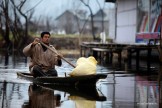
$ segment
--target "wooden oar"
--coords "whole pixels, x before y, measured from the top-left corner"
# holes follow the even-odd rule
[[[56,54],[62,58],[60,59],[62,59],[72,66],[73,67],[75,68],[75,65],[74,65],[67,60],[62,56],[61,56],[50,47],[42,42],[40,42],[42,45],[49,49]]]

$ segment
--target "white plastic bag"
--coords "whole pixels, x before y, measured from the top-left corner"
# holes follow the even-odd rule
[[[85,75],[96,74],[96,70],[97,66],[96,68],[97,63],[96,59],[92,56],[91,56],[87,58],[83,57],[79,58],[76,63],[76,68],[72,69],[74,70],[68,75],[73,76],[78,76]]]

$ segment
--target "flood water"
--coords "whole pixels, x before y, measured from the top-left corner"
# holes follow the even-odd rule
[[[58,89],[55,87],[49,87],[38,85],[36,85],[31,82],[24,79],[18,78],[16,72],[28,72],[28,61],[30,61],[20,54],[13,53],[12,55],[10,54],[1,52],[0,57],[0,108],[159,108],[161,101],[160,95],[161,87],[157,80],[159,75],[153,73],[159,73],[160,69],[158,64],[154,63],[149,71],[147,70],[145,62],[141,62],[140,66],[142,66],[138,69],[133,70],[129,70],[125,64],[121,64],[123,65],[119,67],[118,63],[112,65],[110,64],[97,64],[97,73],[102,73],[107,75],[107,78],[99,80],[96,84],[96,88],[84,87],[81,91],[77,90],[80,88],[65,88],[65,91]],[[63,61],[63,67],[56,67],[59,76],[63,76],[68,73],[72,71],[73,67]],[[74,64],[78,58],[77,57],[73,58],[67,58],[67,60]],[[74,92],[66,92],[70,89]],[[132,64],[132,68],[136,67]],[[84,93],[86,88],[87,93]]]

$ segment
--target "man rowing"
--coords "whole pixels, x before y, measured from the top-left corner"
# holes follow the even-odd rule
[[[55,65],[60,66],[62,65],[62,63],[61,59],[62,55],[58,54],[56,49],[51,45],[49,44],[50,38],[50,33],[48,32],[42,32],[41,35],[41,39],[37,38],[35,38],[33,42],[28,45],[23,49],[23,53],[27,56],[31,58],[29,65],[29,69],[31,73],[32,73],[34,77],[47,76],[56,76],[58,75],[56,70],[55,69]],[[51,49],[55,52],[53,52],[49,49]],[[46,46],[42,45],[45,44]]]

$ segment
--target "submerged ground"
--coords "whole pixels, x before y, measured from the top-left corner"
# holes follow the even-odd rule
[[[112,63],[114,64],[98,63],[97,68],[97,73],[102,73],[107,75],[107,78],[99,80],[96,84],[96,89],[99,96],[105,96],[107,100],[93,100],[85,98],[85,96],[81,95],[79,96],[70,94],[66,92],[57,90],[53,90],[45,88],[40,88],[32,84],[32,82],[22,79],[18,78],[16,74],[18,72],[28,72],[28,63],[29,59],[25,58],[22,54],[17,54],[15,53],[11,54],[2,52],[0,55],[0,90],[1,88],[0,95],[0,108],[27,108],[31,107],[34,103],[35,107],[39,107],[50,108],[56,107],[63,108],[76,108],[80,106],[84,108],[88,107],[89,108],[118,108],[116,107],[129,108],[159,108],[161,103],[160,99],[160,95],[161,85],[157,82],[158,76],[158,72],[161,72],[159,63],[152,63],[150,69],[148,70],[145,60],[140,62],[140,66],[137,70],[135,64],[133,61],[131,69],[127,67],[128,63],[123,63],[120,66],[117,61]],[[56,67],[58,72],[59,76],[63,76],[68,73],[72,71],[73,67],[63,61],[63,67]],[[74,56],[70,55],[65,58],[72,63],[75,64],[79,56]]]

